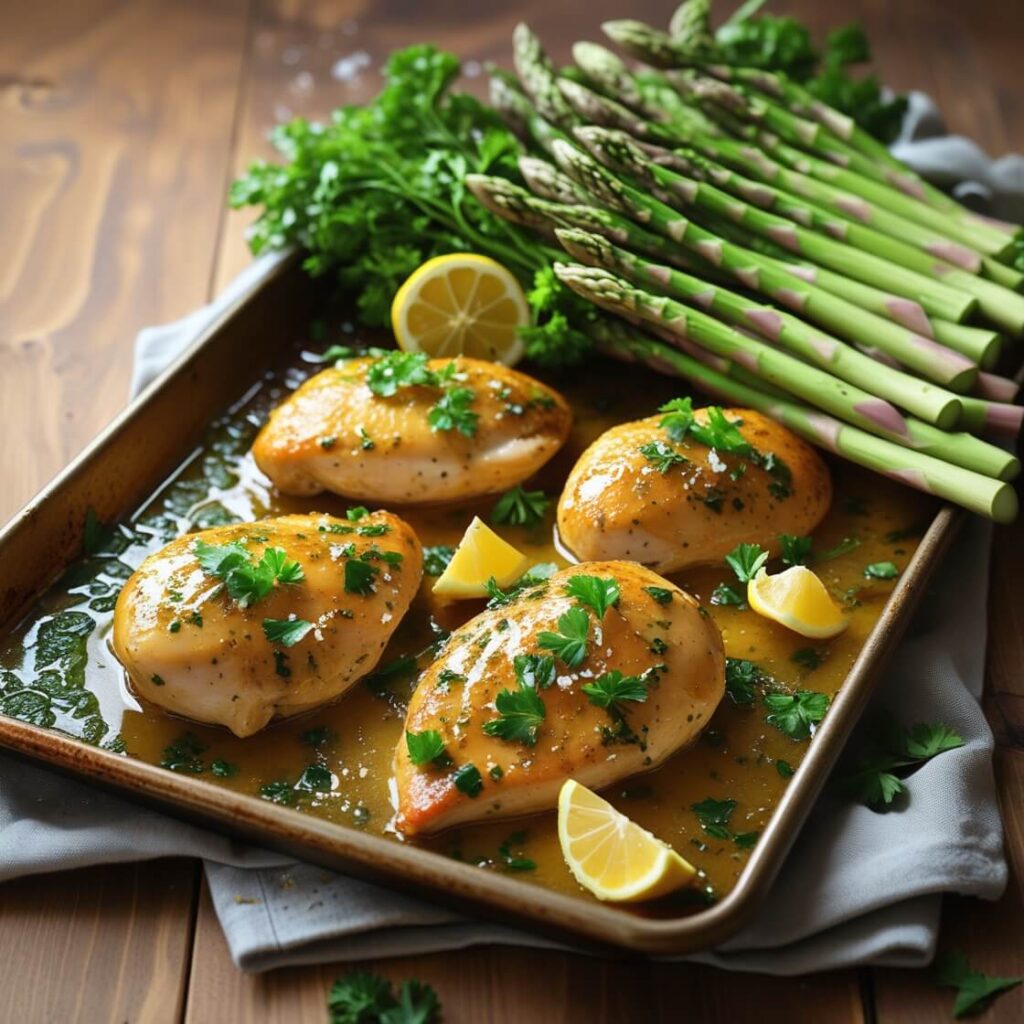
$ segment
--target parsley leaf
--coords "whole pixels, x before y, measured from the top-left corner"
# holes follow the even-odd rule
[[[691,397],[673,399],[659,407],[659,412],[665,413],[659,423],[659,427],[666,430],[671,440],[678,442],[684,439],[694,421],[694,416]]]
[[[620,596],[620,589],[617,581],[613,578],[604,578],[587,575],[577,575],[570,578],[565,587],[565,592],[582,604],[591,608],[599,621],[603,620],[605,613],[609,607],[617,606]]]
[[[959,951],[951,951],[938,961],[934,969],[935,982],[937,986],[955,988],[957,992],[953,1010],[954,1017],[959,1019],[974,1011],[981,1009],[984,1004],[995,996],[1024,982],[1023,977],[991,977],[971,969],[964,954]]]
[[[501,525],[533,526],[542,521],[551,502],[542,490],[528,491],[518,484],[499,498],[491,514],[491,522]]]
[[[471,388],[463,387],[454,387],[447,390],[428,413],[428,423],[433,431],[448,431],[456,429],[465,436],[474,437],[477,431],[479,415],[468,408],[477,396]]]
[[[345,561],[344,574],[344,587],[346,592],[363,596],[369,596],[373,591],[373,581],[378,572],[378,568],[366,560],[350,558]]]
[[[743,659],[727,658],[725,675],[726,691],[734,703],[740,705],[751,704],[755,697],[755,685],[763,679],[759,668],[754,662]]]
[[[628,701],[641,703],[647,700],[648,692],[646,680],[639,676],[625,676],[618,670],[612,670],[597,678],[594,683],[581,685],[581,691],[588,696],[590,703],[611,712],[622,713],[622,702]]]
[[[437,765],[450,764],[450,759],[446,752],[443,739],[437,730],[426,730],[416,733],[407,730],[405,734],[407,750],[412,763],[418,767],[430,763]]]
[[[328,995],[329,1024],[440,1024],[441,1008],[436,992],[431,986],[414,980],[403,982],[399,987],[396,999],[390,982],[369,972],[357,971],[335,981]]]
[[[685,463],[688,459],[665,442],[659,441],[653,441],[639,446],[639,451],[654,467],[661,475],[666,475],[673,465]]]
[[[873,563],[866,566],[863,571],[864,577],[881,580],[887,580],[892,579],[899,575],[899,570],[893,562],[889,561],[884,561]]]
[[[500,716],[483,724],[484,733],[509,741],[520,742],[528,746],[535,745],[538,731],[545,717],[545,707],[542,699],[533,687],[520,682],[516,690],[503,689],[496,697],[494,704]]]
[[[740,583],[747,583],[755,577],[768,560],[768,552],[755,543],[741,543],[728,554],[725,558],[726,563],[731,567]]]
[[[456,769],[452,776],[456,789],[474,799],[483,790],[483,782],[479,770],[471,763],[467,763]]]
[[[423,550],[423,572],[427,575],[437,577],[443,574],[454,555],[455,548],[447,545],[426,546]]]
[[[727,418],[722,408],[718,406],[706,406],[706,421],[702,424],[695,420],[690,427],[690,435],[708,447],[731,454],[748,455],[754,454],[754,449],[743,437],[738,428],[738,423]]]
[[[766,717],[766,721],[777,728],[790,738],[796,740],[809,738],[813,727],[822,721],[830,703],[830,698],[825,694],[812,691],[799,691],[795,694],[765,694],[763,699],[770,712]]]
[[[710,603],[714,606],[734,606],[742,609],[747,607],[747,603],[744,597],[730,585],[723,583],[719,583],[713,590],[710,597]]]
[[[358,522],[370,514],[369,510],[363,506],[356,506],[346,510],[346,517],[349,522]]]
[[[198,538],[193,546],[193,550],[203,571],[223,581],[230,597],[236,601],[240,607],[246,608],[266,597],[277,583],[293,585],[304,580],[304,573],[300,563],[288,559],[285,552],[278,548],[266,548],[259,562],[254,564],[250,561],[249,552],[238,542],[220,546],[212,546]]]
[[[510,834],[501,844],[498,849],[499,858],[506,869],[512,871],[527,871],[536,869],[536,862],[532,859],[513,852],[513,847],[521,847],[526,840],[527,836],[526,832],[521,831]]]
[[[372,363],[367,373],[367,385],[374,394],[383,397],[393,396],[401,388],[413,386],[436,386],[436,376],[427,366],[428,358],[426,354],[401,351],[392,351]]]
[[[556,676],[556,670],[553,657],[547,655],[525,654],[515,656],[513,660],[514,669],[518,684],[523,687],[528,687],[538,690],[547,688],[554,683]]]
[[[582,608],[571,608],[558,618],[558,632],[542,631],[537,635],[537,643],[542,649],[551,650],[568,668],[576,668],[582,663],[588,653],[586,647],[590,626],[590,618]]]
[[[271,619],[263,619],[262,628],[267,640],[272,644],[291,647],[302,640],[313,628],[313,624],[303,619],[294,618],[281,620]]]
[[[787,534],[780,534],[778,538],[782,549],[782,561],[788,566],[807,565],[811,558],[813,539],[809,536],[798,536]]]
[[[927,760],[941,753],[963,746],[964,741],[955,731],[943,724],[930,724],[920,723],[913,726],[906,734],[904,742],[904,750],[907,756],[919,760]]]
[[[700,802],[691,805],[691,809],[695,813],[702,828],[706,833],[716,838],[725,839],[732,839],[732,833],[727,827],[732,814],[738,804],[735,800],[729,799],[719,801],[712,798],[708,798]]]
[[[815,556],[814,561],[817,563],[828,561],[849,553],[856,549],[860,546],[860,540],[855,537],[846,537],[832,548],[820,553]]]
[[[654,601],[663,606],[671,603],[673,594],[671,590],[664,588],[652,586],[642,588]]]

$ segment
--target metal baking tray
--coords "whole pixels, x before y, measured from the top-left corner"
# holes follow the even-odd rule
[[[91,746],[62,734],[0,715],[0,748],[237,837],[335,870],[419,894],[447,906],[594,946],[660,954],[677,954],[713,947],[735,934],[752,916],[769,888],[870,697],[885,662],[906,627],[931,575],[967,514],[945,506],[938,511],[897,585],[733,889],[715,905],[690,915],[655,919],[489,872],[433,852],[358,831]],[[293,338],[297,311],[304,315],[323,301],[323,287],[307,278],[294,257],[280,260],[262,282],[230,308],[139,397],[98,438],[0,532],[0,636],[15,626],[45,589],[80,554],[86,509],[93,508],[103,522],[127,518],[193,450],[210,422],[235,402],[280,356],[282,339]]]

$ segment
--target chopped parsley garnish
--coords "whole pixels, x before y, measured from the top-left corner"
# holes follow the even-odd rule
[[[390,397],[403,387],[418,386],[438,386],[437,375],[427,367],[428,358],[426,354],[392,351],[377,360],[370,366],[367,375],[367,385],[372,392],[381,397]]]
[[[558,632],[542,631],[537,635],[537,644],[543,649],[552,651],[568,668],[577,668],[587,656],[587,643],[591,621],[585,610],[578,608],[571,608],[558,618]]]
[[[745,598],[734,588],[730,584],[720,583],[713,590],[710,597],[710,603],[715,606],[733,606],[742,609],[748,607]]]
[[[754,449],[743,437],[738,428],[738,423],[727,418],[722,408],[717,406],[709,406],[705,408],[706,422],[700,423],[694,420],[689,431],[694,438],[707,446],[721,452],[749,456],[754,453]]]
[[[741,543],[728,554],[725,558],[726,563],[731,567],[739,582],[744,584],[753,579],[768,560],[768,552],[755,543]]]
[[[426,575],[437,577],[443,574],[454,555],[455,548],[447,545],[426,546],[423,550],[423,570]]]
[[[769,710],[765,721],[777,728],[792,740],[802,740],[809,737],[814,726],[822,721],[830,703],[828,695],[812,691],[799,691],[794,694],[773,693],[764,695],[764,703]]]
[[[671,440],[678,442],[685,438],[694,421],[694,415],[691,397],[672,399],[659,407],[659,411],[665,414],[659,422],[659,427],[666,430]]]
[[[524,831],[518,831],[508,836],[501,844],[498,849],[499,858],[502,866],[511,871],[528,871],[536,869],[536,862],[530,858],[525,857],[520,853],[513,853],[513,847],[522,847],[526,840],[528,834]]]
[[[391,531],[390,525],[383,523],[369,524],[356,527],[355,532],[358,536],[374,537],[386,535]]]
[[[288,805],[294,803],[295,795],[293,786],[285,780],[276,780],[259,786],[258,794],[261,798],[274,803]]]
[[[364,427],[360,426],[358,429],[358,433],[360,438],[360,445],[363,450],[367,451],[374,450],[376,446],[375,443],[367,432]]]
[[[491,515],[491,521],[499,525],[534,526],[541,522],[551,502],[543,490],[529,491],[518,485],[499,497]]]
[[[971,969],[964,954],[959,951],[951,951],[938,960],[933,971],[935,983],[938,987],[949,987],[957,990],[952,1015],[959,1019],[980,1010],[996,996],[1024,982],[1024,977],[992,977]]]
[[[793,776],[795,772],[795,770],[791,764],[785,760],[780,759],[775,762],[776,771],[780,777],[789,778]]]
[[[904,792],[903,779],[914,769],[939,754],[963,746],[964,741],[954,730],[941,723],[930,724],[920,723],[904,730],[891,720],[883,719],[875,725],[851,772],[837,780],[837,790],[871,808],[882,809],[890,805],[898,795]]]
[[[437,680],[437,687],[447,693],[453,683],[461,683],[466,681],[465,675],[458,673],[453,670],[448,668],[443,668],[439,674]]]
[[[356,506],[346,511],[346,518],[351,522],[358,522],[370,514],[369,510],[363,506]]]
[[[375,577],[379,572],[378,568],[366,560],[350,558],[345,562],[344,571],[344,588],[347,593],[367,596],[373,593],[373,582]]]
[[[462,765],[454,771],[452,778],[457,789],[471,798],[477,797],[483,788],[483,781],[479,771],[471,762]]]
[[[311,764],[306,767],[298,778],[294,787],[297,791],[319,793],[330,792],[333,784],[333,776],[331,771],[322,764]]]
[[[446,752],[444,742],[439,732],[435,730],[427,730],[416,733],[407,730],[405,735],[407,748],[410,759],[414,765],[421,766],[427,764],[443,766],[451,763],[450,758]]]
[[[477,395],[471,388],[461,387],[449,388],[429,411],[427,419],[432,431],[449,431],[455,429],[465,436],[474,437],[477,431],[479,416],[469,408]]]
[[[211,773],[217,777],[226,778],[233,777],[238,772],[238,766],[223,759],[216,759],[210,764]]]
[[[685,463],[688,459],[665,442],[659,441],[652,441],[639,446],[639,452],[646,458],[661,475],[666,475],[673,465]]]
[[[740,705],[752,704],[755,698],[755,687],[763,678],[761,671],[755,663],[746,659],[726,658],[725,683],[727,692],[733,703]]]
[[[295,618],[282,620],[264,619],[262,623],[263,632],[269,643],[286,647],[291,647],[302,640],[313,628],[312,623],[302,619]]]
[[[664,606],[670,604],[672,600],[672,591],[668,589],[654,586],[650,586],[642,588],[651,598],[659,604]]]
[[[815,555],[814,561],[817,563],[828,561],[847,554],[858,548],[861,542],[858,538],[852,537],[846,537],[832,548]]]
[[[318,439],[318,443],[320,447],[327,451],[331,450],[337,445],[337,437],[333,435],[326,436],[323,436]]]
[[[327,1003],[329,1018],[328,1024],[441,1024],[441,1006],[435,990],[429,985],[415,980],[402,982],[395,995],[388,980],[364,971],[355,971],[335,981],[329,993]]]
[[[691,806],[703,830],[708,834],[718,839],[730,839],[732,835],[727,826],[738,802],[732,799],[718,800],[708,798]]]
[[[577,575],[570,578],[565,587],[565,592],[582,604],[592,609],[600,622],[603,618],[608,608],[616,606],[620,597],[620,589],[617,581],[613,578],[604,578],[586,575]]]
[[[871,563],[864,568],[863,573],[866,578],[881,580],[889,580],[899,576],[899,569],[892,561],[883,561],[881,562]]]
[[[169,632],[174,633],[178,633],[180,630],[182,625],[180,620],[174,620],[169,624],[168,628]]]
[[[221,580],[225,585],[229,596],[243,608],[251,606],[268,595],[277,583],[291,585],[301,582],[304,578],[302,566],[296,561],[288,559],[285,552],[278,548],[266,548],[259,562],[252,564],[248,550],[238,542],[214,547],[198,538],[192,547],[203,571]]]
[[[291,670],[288,664],[289,656],[284,652],[275,648],[273,654],[275,665],[275,671],[277,675],[283,678],[289,678],[292,674]]]
[[[164,748],[160,766],[176,772],[190,774],[201,774],[205,768],[204,763],[200,756],[207,748],[193,732],[185,732],[169,745]]]
[[[810,560],[813,543],[813,539],[809,536],[798,536],[787,534],[780,534],[778,538],[782,549],[782,561],[788,566],[807,565]]]
[[[597,678],[593,683],[581,685],[581,691],[587,695],[590,703],[615,714],[622,714],[624,710],[623,703],[627,701],[641,703],[646,701],[648,694],[647,682],[642,676],[625,676],[618,670],[612,670]]]
[[[538,690],[547,688],[554,683],[556,676],[556,670],[553,657],[547,655],[526,654],[514,656],[513,663],[516,679],[520,686],[532,688]]]
[[[790,659],[792,662],[812,671],[820,667],[824,660],[823,655],[816,648],[809,647],[799,649],[791,655]]]
[[[516,690],[503,689],[496,697],[495,704],[499,716],[483,724],[484,733],[511,742],[519,742],[532,747],[536,742],[538,731],[545,717],[545,706],[537,691],[531,685],[524,683],[520,676]]]

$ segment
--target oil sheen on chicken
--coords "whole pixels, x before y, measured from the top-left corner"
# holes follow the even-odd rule
[[[422,574],[422,550],[413,532],[399,517],[379,511],[352,522],[321,515],[296,515],[220,527],[180,537],[146,559],[123,587],[115,608],[113,646],[137,694],[169,711],[204,723],[221,724],[242,738],[259,731],[275,717],[292,716],[338,697],[374,668],[388,640],[415,596]]]
[[[734,422],[753,452],[738,455],[711,448],[689,435],[675,442],[661,425],[662,415],[622,424],[603,433],[580,457],[566,482],[557,510],[558,531],[563,544],[580,560],[611,558],[635,560],[665,574],[696,565],[718,563],[740,542],[757,543],[775,556],[780,553],[779,534],[806,535],[824,518],[832,499],[830,473],[819,455],[793,432],[751,409],[724,409],[727,419]],[[698,422],[707,422],[707,410],[699,409],[694,416]]]
[[[329,491],[361,501],[386,504],[445,503],[499,493],[530,477],[558,451],[568,436],[573,415],[560,393],[526,375],[495,363],[460,356],[455,362],[455,376],[445,385],[471,391],[462,428],[443,429],[431,412],[445,393],[441,387],[423,385],[401,386],[391,395],[380,395],[370,388],[367,376],[378,360],[367,358],[350,359],[309,379],[275,410],[254,443],[253,454],[258,465],[280,491],[304,496]],[[447,369],[454,360],[436,359],[426,363],[432,374]]]
[[[700,735],[723,695],[725,658],[721,633],[692,597],[654,573],[634,563],[611,561],[582,564],[562,571],[503,606],[484,611],[452,634],[444,651],[420,679],[407,711],[406,735],[439,734],[445,753],[431,762],[414,764],[406,736],[398,744],[395,757],[398,829],[408,835],[432,832],[460,823],[554,808],[562,783],[569,777],[596,789],[655,766]],[[616,583],[619,599],[599,618],[594,608],[575,596],[578,576]],[[587,622],[583,656],[577,663],[571,648],[552,649],[549,634],[579,633],[563,616],[582,612]],[[530,689],[525,702],[532,718],[510,722],[511,733],[490,723],[512,715],[502,691],[514,694]],[[519,727],[533,721],[534,735]],[[621,694],[609,703],[603,691]]]

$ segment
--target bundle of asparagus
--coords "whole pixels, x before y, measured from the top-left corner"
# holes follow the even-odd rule
[[[1024,335],[1024,276],[1004,261],[1018,228],[975,215],[921,179],[851,120],[783,76],[721,61],[707,23],[707,0],[689,0],[675,14],[669,34],[629,20],[605,24],[607,36],[650,67],[636,71],[604,46],[582,42],[573,48],[576,67],[557,72],[530,29],[520,24],[513,37],[517,80],[501,72],[492,79],[491,102],[526,146],[519,165],[527,190],[500,176],[469,175],[467,186],[491,212],[557,240],[578,263],[555,263],[557,278],[610,315],[594,319],[590,329],[603,352],[681,376],[730,401],[760,409],[807,438],[859,463],[1003,522],[1016,516],[1017,496],[1009,484],[1021,467],[1016,456],[973,435],[992,431],[1016,437],[1023,421],[1013,382],[990,372],[1013,338]]]

